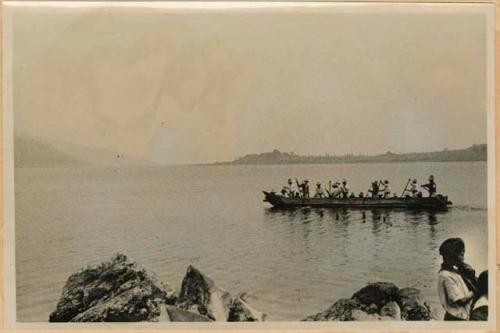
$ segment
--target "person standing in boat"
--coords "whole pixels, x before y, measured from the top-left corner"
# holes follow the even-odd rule
[[[288,185],[287,189],[288,191],[288,196],[291,198],[295,197],[295,191],[293,185],[292,179],[288,179],[287,183]]]
[[[324,191],[322,187],[321,188],[321,183],[319,182],[317,182],[316,187],[316,192],[314,197],[317,198],[322,198],[324,195]]]
[[[429,192],[429,197],[434,197],[437,190],[436,182],[435,184],[434,180],[434,176],[432,175],[429,176],[429,182],[426,184],[420,186],[424,188]]]
[[[340,187],[341,194],[343,198],[348,198],[349,192],[350,190],[347,184],[347,180],[344,178]]]
[[[376,198],[378,197],[379,189],[379,182],[377,181],[373,181],[371,185],[371,189],[367,191],[370,193],[372,198]]]
[[[444,318],[445,321],[469,320],[470,312],[472,303],[474,299],[474,288],[471,283],[470,278],[475,275],[474,270],[464,262],[465,246],[463,240],[459,238],[449,238],[442,243],[439,249],[439,253],[443,258],[443,262],[440,270],[438,274],[438,293],[441,304],[446,312]]]
[[[387,180],[386,180],[381,184],[384,186],[382,190],[383,194],[383,197],[386,198],[390,196],[391,192],[389,185],[389,181]]]

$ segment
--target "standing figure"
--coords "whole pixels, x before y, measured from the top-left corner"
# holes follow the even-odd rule
[[[473,281],[475,278],[475,273],[473,269],[464,262],[465,246],[463,240],[459,238],[449,238],[442,243],[439,249],[439,252],[443,259],[442,265],[438,275],[438,291],[440,302],[446,312],[444,318],[445,321],[468,320],[474,296],[474,288]]]
[[[290,198],[296,197],[295,196],[295,191],[293,185],[292,179],[288,179],[287,184],[288,182],[288,194]]]
[[[434,176],[432,175],[429,176],[429,182],[426,184],[420,186],[424,188],[429,192],[429,197],[434,197],[437,190],[436,182],[435,184],[434,180]]]
[[[324,191],[322,187],[321,188],[321,183],[319,182],[317,182],[316,187],[316,192],[314,197],[317,198],[322,198],[324,195]]]
[[[382,190],[383,192],[383,197],[386,198],[390,196],[391,191],[389,186],[389,182],[390,181],[386,180],[383,182],[383,186],[384,186]]]
[[[373,181],[371,185],[371,189],[367,192],[371,193],[371,197],[374,198],[378,197],[379,189],[379,182],[377,181]]]

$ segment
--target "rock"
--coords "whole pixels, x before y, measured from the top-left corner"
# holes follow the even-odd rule
[[[380,315],[383,316],[387,316],[392,318],[396,320],[401,320],[401,311],[399,306],[397,302],[392,301],[385,304],[380,310]]]
[[[227,321],[229,316],[230,308],[232,302],[232,298],[230,294],[216,285],[212,280],[190,265],[182,282],[181,292],[178,300],[176,304],[179,308],[186,310],[191,311],[200,315],[205,316],[214,321]]]
[[[432,312],[428,304],[424,302],[421,298],[420,291],[415,288],[402,288],[400,292],[398,303],[401,309],[401,315],[403,320],[414,321],[427,321],[433,319]]]
[[[197,314],[193,312],[182,309],[174,306],[168,305],[166,305],[166,310],[169,321],[176,322],[207,322],[211,321],[208,317]]]
[[[350,321],[354,320],[351,313],[355,310],[360,310],[361,306],[360,302],[355,299],[340,299],[331,306],[331,307],[326,310],[315,315],[309,316],[302,320],[307,321]]]
[[[229,314],[228,319],[229,322],[244,322],[263,321],[265,320],[266,314],[256,310],[252,307],[245,301],[241,295],[234,299],[231,305]]]
[[[351,299],[340,299],[325,311],[306,317],[303,321],[349,321],[353,320],[360,321],[371,321],[378,320],[382,321],[395,320],[428,320],[433,319],[430,307],[420,299],[420,290],[413,288],[406,288],[399,290],[399,288],[393,284],[388,282],[378,282],[369,284],[365,287],[354,293]]]
[[[127,322],[134,321],[149,321],[156,320],[160,313],[159,303],[173,304],[176,298],[175,291],[162,283],[158,279],[130,260],[124,255],[118,254],[110,261],[97,266],[84,269],[70,276],[63,289],[62,295],[54,311],[50,314],[49,322],[90,321],[90,322],[119,321]]]
[[[377,313],[379,311],[379,307],[374,303],[373,303],[363,309],[363,305],[362,304],[362,308],[366,313],[371,314]]]
[[[399,298],[399,290],[393,283],[387,282],[377,282],[375,283],[370,283],[365,287],[354,293],[352,297],[357,299],[363,304],[368,306],[372,304],[376,304],[378,308],[380,308],[387,303],[393,301],[397,301]]]
[[[387,316],[383,316],[376,313],[370,314],[358,309],[356,309],[352,311],[351,316],[352,320],[355,321],[386,321],[395,320],[394,318]]]

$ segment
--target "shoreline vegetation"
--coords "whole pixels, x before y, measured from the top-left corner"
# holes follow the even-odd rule
[[[444,149],[440,151],[405,153],[393,153],[389,151],[384,154],[374,155],[351,154],[339,155],[332,155],[328,154],[322,155],[298,155],[292,152],[282,152],[276,149],[271,152],[267,152],[259,154],[249,154],[231,161],[225,162],[216,162],[211,165],[238,165],[285,164],[335,164],[358,163],[381,163],[404,162],[439,162],[462,161],[487,161],[487,144],[475,144],[465,149]]]
[[[180,292],[175,290],[123,254],[117,254],[112,259],[99,265],[85,268],[73,274],[68,278],[56,307],[49,317],[49,322],[207,322],[215,321],[230,322],[242,322],[265,321],[268,315],[256,309],[249,303],[245,292],[234,296],[220,287],[209,277],[190,265],[183,279]],[[327,309],[316,314],[310,315],[305,314],[301,321],[424,321],[434,320],[431,307],[421,298],[421,292],[415,288],[404,288],[400,289],[390,282],[374,282],[367,285],[354,293],[350,299],[340,299]]]

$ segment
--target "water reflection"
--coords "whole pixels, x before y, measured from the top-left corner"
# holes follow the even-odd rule
[[[280,223],[287,222],[291,225],[299,223],[304,224],[308,224],[314,222],[319,227],[325,221],[332,221],[339,227],[345,228],[351,223],[359,222],[364,223],[371,222],[371,230],[373,234],[377,234],[382,230],[396,226],[408,228],[418,227],[423,224],[430,226],[431,237],[435,238],[436,226],[440,223],[440,216],[447,213],[438,213],[430,211],[420,210],[369,209],[364,210],[354,209],[312,208],[307,207],[297,208],[287,208],[287,209],[271,207],[264,210],[265,220]]]

